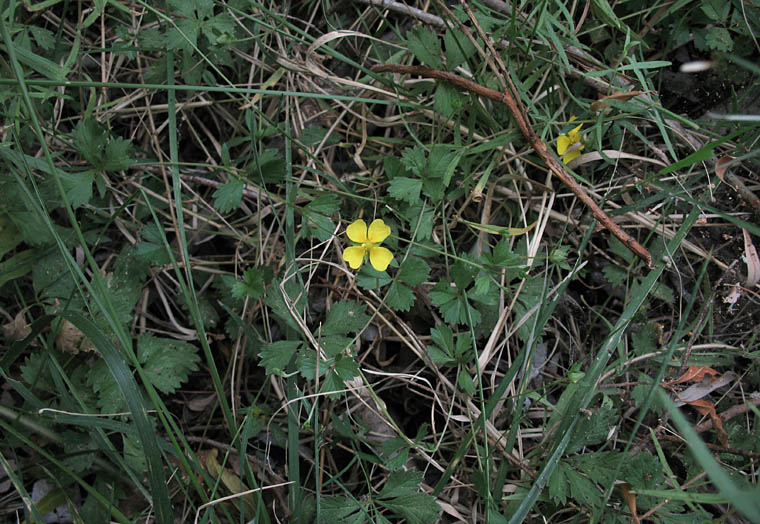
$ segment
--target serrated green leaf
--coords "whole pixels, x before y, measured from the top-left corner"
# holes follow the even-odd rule
[[[462,94],[458,88],[445,83],[441,83],[437,85],[434,95],[434,111],[447,118],[451,118],[455,115],[460,113],[467,101],[466,95]]]
[[[304,210],[302,225],[308,237],[315,238],[321,242],[329,240],[333,235],[333,233],[336,229],[335,223],[328,217],[319,213],[311,212],[308,209]]]
[[[368,290],[372,290],[379,289],[389,284],[392,280],[386,271],[380,272],[371,267],[371,264],[363,264],[356,278],[357,285],[363,289]]]
[[[601,504],[601,495],[599,489],[586,477],[577,472],[570,467],[565,471],[567,476],[570,489],[570,493],[571,497],[586,507],[590,507],[599,508]]]
[[[270,282],[273,276],[273,272],[271,268],[267,266],[257,266],[247,269],[244,274],[242,282],[236,282],[232,289],[232,296],[239,299],[247,297],[254,299],[260,298],[264,293],[267,283]]]
[[[335,194],[325,194],[323,195],[319,195],[306,205],[306,209],[312,212],[326,215],[330,215],[339,211],[340,209],[340,200]]]
[[[721,0],[702,0],[700,8],[705,15],[713,21],[724,22],[727,20],[731,6],[731,2],[725,2]]]
[[[406,148],[402,154],[401,158],[401,162],[407,170],[418,176],[423,176],[427,163],[427,156],[425,151],[420,145],[416,145],[412,148]]]
[[[451,175],[461,159],[461,155],[453,151],[450,146],[442,144],[436,144],[431,148],[428,165],[427,176],[434,178],[440,178],[444,180],[444,185],[448,185],[446,178],[450,179]]]
[[[358,363],[353,358],[345,356],[336,361],[333,368],[335,372],[343,381],[348,381],[360,374]]]
[[[377,497],[379,504],[406,518],[410,524],[427,524],[437,521],[441,510],[433,497],[419,491],[419,485],[422,480],[421,473],[407,471],[392,472],[386,484]]]
[[[425,26],[419,26],[408,33],[407,45],[409,49],[422,64],[431,68],[438,69],[442,69],[440,40],[437,35]]]
[[[492,248],[491,253],[484,254],[483,257],[488,265],[504,268],[511,267],[520,267],[519,257],[513,253],[507,239],[502,239]]]
[[[345,382],[339,377],[335,371],[330,370],[321,382],[320,393],[326,394],[330,398],[335,398],[340,396],[342,390],[345,389]]]
[[[631,335],[632,346],[634,351],[637,355],[642,355],[656,350],[657,346],[656,342],[658,337],[654,323],[650,322],[647,322]]]
[[[398,282],[393,282],[387,293],[385,300],[387,306],[397,311],[409,311],[414,304],[416,298],[413,291]]]
[[[366,309],[366,305],[353,301],[344,300],[333,304],[322,327],[321,333],[323,336],[334,335],[345,335],[349,333],[357,333],[365,327],[369,321],[369,316],[365,314]]]
[[[488,276],[484,276],[477,279],[475,283],[474,289],[476,294],[484,295],[488,293],[490,288],[490,279]]]
[[[459,260],[451,267],[451,274],[458,289],[464,290],[473,282],[480,269],[468,260]]]
[[[447,70],[452,71],[457,67],[462,64],[468,59],[475,54],[476,49],[473,43],[467,38],[460,34],[459,35],[450,29],[447,29],[444,38]]]
[[[223,213],[228,213],[239,208],[241,204],[243,195],[244,183],[241,179],[231,178],[228,182],[219,186],[213,193],[214,201],[214,208]]]
[[[399,437],[393,437],[386,440],[382,443],[381,454],[385,460],[383,464],[392,471],[394,471],[406,465],[409,451],[409,446],[403,438]]]
[[[423,479],[422,474],[415,471],[405,471],[401,472],[396,472],[392,473],[378,495],[381,498],[391,498],[409,494],[410,493],[416,493],[419,489],[419,485]]]
[[[325,375],[329,370],[329,364],[325,362],[320,362],[318,365],[318,357],[315,351],[311,350],[308,350],[299,352],[297,360],[297,367],[300,374],[307,380],[316,380],[318,370],[320,376]]]
[[[322,497],[320,501],[320,505],[319,524],[333,524],[337,523],[344,524],[361,524],[366,521],[369,516],[363,504],[356,499],[336,496],[334,497]]]
[[[580,450],[585,447],[599,444],[605,441],[611,430],[617,423],[617,414],[615,410],[607,407],[601,407],[598,412],[591,415],[583,416],[576,430],[570,443],[568,444],[566,453],[570,454]]]
[[[298,138],[301,143],[308,147],[314,147],[321,143],[328,131],[328,130],[318,125],[310,125],[305,127],[302,133]],[[325,142],[324,147],[335,145],[340,143],[340,138],[334,131],[327,139]]]
[[[414,239],[418,241],[423,241],[432,237],[433,223],[435,216],[432,208],[426,208],[423,210],[421,202],[415,205],[411,205],[403,214],[406,219],[409,223],[409,229],[410,233],[416,233]]]
[[[155,388],[164,393],[172,393],[186,380],[191,372],[197,370],[200,359],[195,346],[189,343],[172,339],[155,337],[149,334],[143,334],[138,339],[138,358],[143,366],[144,375],[152,384]]]
[[[108,142],[105,148],[105,154],[100,168],[105,171],[121,171],[127,169],[135,163],[134,153],[132,145],[130,141],[119,137]]]
[[[266,149],[259,154],[255,161],[249,169],[249,177],[256,182],[273,183],[282,182],[286,175],[286,167],[284,159],[276,149]]]
[[[397,177],[390,181],[388,188],[388,194],[393,198],[412,204],[419,201],[422,188],[422,180],[405,177]]]
[[[548,483],[549,495],[552,499],[554,501],[564,506],[566,503],[569,492],[569,483],[567,477],[566,470],[568,466],[562,462],[560,462],[550,478]]]
[[[66,196],[73,208],[77,208],[88,203],[92,197],[92,186],[94,179],[94,174],[92,171],[76,173],[71,173],[60,171],[60,179],[64,189]]]
[[[398,279],[406,284],[410,286],[416,286],[421,284],[426,281],[430,273],[431,269],[425,260],[414,256],[409,256],[402,263],[398,273]]]
[[[344,353],[348,349],[350,350],[353,346],[354,338],[340,335],[328,335],[320,337],[319,342],[320,345],[328,357],[333,358]]]
[[[106,129],[95,120],[88,118],[80,121],[72,132],[72,137],[74,142],[74,146],[83,156],[88,162],[94,166],[100,165],[107,141],[108,134]]]
[[[263,347],[259,353],[259,356],[261,360],[260,364],[264,366],[267,374],[279,373],[285,371],[288,363],[294,354],[298,351],[302,344],[300,341],[295,341],[285,340],[268,344]]]
[[[476,326],[480,321],[481,315],[477,310],[465,303],[463,299],[460,299],[458,291],[445,281],[441,281],[430,291],[429,295],[432,302],[437,305],[446,322],[452,324],[461,323],[470,325],[470,318],[472,322],[472,327]]]
[[[606,280],[614,287],[618,287],[624,285],[627,280],[628,273],[622,268],[614,264],[608,264],[602,268],[602,272]]]
[[[100,409],[102,413],[115,413],[122,412],[126,409],[126,404],[118,384],[109,370],[108,366],[104,360],[98,358],[92,366],[91,371],[87,378],[87,383],[93,390],[96,394],[96,404]]]
[[[476,388],[475,384],[472,378],[465,368],[460,368],[457,381],[457,385],[462,391],[471,396],[475,394]]]
[[[728,52],[732,51],[734,46],[733,40],[729,31],[722,27],[712,27],[708,29],[705,40],[709,48],[717,51]],[[727,3],[726,5],[731,5]]]
[[[53,49],[55,45],[55,34],[49,30],[32,24],[27,26],[29,31],[38,45],[45,50],[49,51]]]

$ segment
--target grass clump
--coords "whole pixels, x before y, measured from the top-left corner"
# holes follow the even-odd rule
[[[760,9],[748,2],[710,2],[592,4],[467,2],[448,7],[440,2],[212,2],[74,4],[55,1],[7,5],[0,14],[3,130],[0,148],[0,305],[3,318],[0,407],[0,507],[8,520],[76,522],[500,522],[757,520],[758,388],[757,212],[757,33]]]

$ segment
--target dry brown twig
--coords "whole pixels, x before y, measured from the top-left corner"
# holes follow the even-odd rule
[[[507,105],[521,131],[533,148],[541,157],[555,176],[559,178],[591,211],[595,218],[608,230],[614,235],[632,252],[646,262],[648,267],[652,267],[652,256],[639,242],[629,235],[604,212],[557,159],[552,154],[544,143],[534,131],[513,95],[509,91],[501,92],[493,90],[455,74],[420,66],[409,66],[390,64],[374,66],[372,70],[379,73],[388,72],[417,75],[442,81],[448,82],[455,86],[473,93]]]

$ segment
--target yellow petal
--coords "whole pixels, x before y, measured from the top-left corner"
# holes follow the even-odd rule
[[[367,225],[362,219],[358,219],[352,223],[346,228],[346,232],[349,239],[357,243],[362,243],[367,242]]]
[[[560,135],[557,140],[557,151],[560,156],[564,154],[567,150],[571,143],[571,141],[569,137],[565,135]]]
[[[566,164],[570,163],[573,160],[581,155],[581,151],[582,147],[578,149],[577,149],[566,154],[563,158],[563,162]]]
[[[580,140],[579,133],[579,132],[583,126],[583,123],[579,124],[579,125],[569,132],[569,137],[574,141],[576,141]]]
[[[392,252],[388,249],[383,247],[374,247],[370,249],[370,262],[373,267],[378,271],[385,271],[393,258]]]
[[[577,118],[577,116],[576,115],[572,115],[569,120],[569,122],[572,122],[576,120]]]
[[[382,219],[376,219],[370,224],[369,228],[368,241],[374,244],[378,244],[382,242],[390,235],[391,231],[390,227],[386,225]]]
[[[358,269],[362,265],[365,254],[365,249],[360,246],[353,246],[346,248],[343,252],[343,260],[349,263],[350,267],[353,269]]]

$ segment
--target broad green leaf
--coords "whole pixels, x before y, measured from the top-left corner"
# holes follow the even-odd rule
[[[2,287],[5,283],[25,275],[31,271],[35,266],[35,262],[39,260],[39,255],[35,249],[29,249],[20,252],[9,258],[0,264],[0,287]]]

